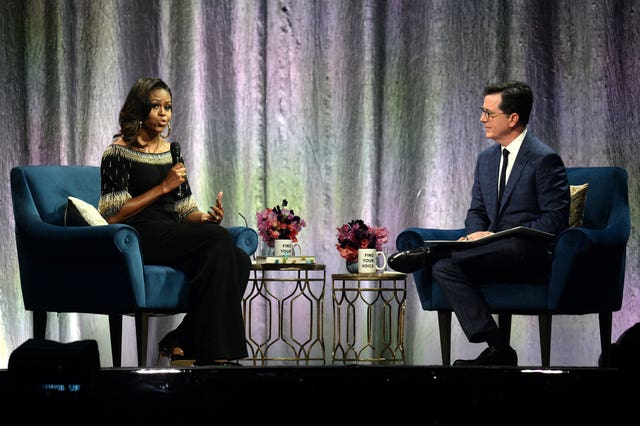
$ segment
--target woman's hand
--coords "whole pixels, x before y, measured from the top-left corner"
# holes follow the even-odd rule
[[[176,163],[171,169],[163,181],[162,185],[165,193],[171,192],[177,188],[182,183],[186,182],[186,167],[181,163]]]
[[[210,206],[210,210],[205,214],[203,214],[203,221],[208,222],[212,222],[218,224],[220,224],[224,217],[224,208],[222,204],[222,200],[223,192],[218,192],[215,205]]]
[[[140,212],[154,202],[160,197],[173,191],[182,183],[186,181],[186,167],[181,163],[176,163],[169,171],[167,175],[162,182],[142,194],[132,198],[128,199],[120,209],[117,214],[110,217],[106,220],[109,224],[122,223]]]

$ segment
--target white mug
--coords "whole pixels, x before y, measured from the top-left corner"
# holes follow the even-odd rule
[[[386,256],[384,252],[378,251],[374,248],[368,249],[358,249],[358,273],[363,273],[368,274],[375,273],[378,271],[384,270],[386,268],[387,262]],[[379,260],[382,260],[381,265]]]
[[[298,243],[294,243],[289,239],[274,239],[274,255],[277,257],[286,257],[295,256],[295,250],[297,246],[298,256],[302,255],[301,249],[301,245]]]

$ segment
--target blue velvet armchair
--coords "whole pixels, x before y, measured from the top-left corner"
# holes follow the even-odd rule
[[[70,312],[108,315],[109,321],[113,366],[121,366],[122,331],[123,315],[134,315],[135,321],[138,362],[139,366],[146,366],[149,316],[184,313],[189,296],[189,288],[185,275],[179,270],[166,266],[144,264],[137,232],[130,226],[123,224],[100,226],[65,226],[64,219],[68,196],[74,196],[97,207],[100,193],[100,170],[94,166],[54,166],[22,166],[13,168],[10,174],[15,226],[15,234],[22,292],[25,309],[33,311],[34,339],[45,339],[47,312]],[[251,256],[257,249],[258,237],[255,230],[244,226],[228,227],[237,245]]]
[[[509,338],[512,314],[538,316],[542,366],[550,366],[550,351],[552,315],[570,315],[599,314],[599,321],[602,365],[608,365],[610,357],[612,322],[612,313],[621,309],[625,273],[626,247],[630,232],[630,216],[628,200],[628,178],[626,170],[618,167],[575,167],[567,169],[570,186],[589,183],[586,199],[582,226],[568,228],[557,236],[552,262],[551,274],[548,280],[532,284],[501,282],[496,282],[483,285],[481,289],[493,313],[497,314],[499,327]],[[423,310],[438,312],[438,317],[442,360],[444,365],[450,365],[451,308],[437,284],[432,280],[431,269],[427,267],[414,273],[413,277]],[[455,240],[464,235],[464,229],[432,229],[413,227],[401,231],[396,240],[397,249],[401,251],[424,246],[424,240]]]

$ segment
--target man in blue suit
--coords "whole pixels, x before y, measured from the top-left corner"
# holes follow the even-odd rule
[[[570,203],[569,184],[564,164],[559,155],[527,130],[533,99],[531,88],[523,82],[511,81],[485,87],[481,118],[487,137],[497,142],[479,155],[476,163],[471,203],[465,221],[465,236],[462,240],[477,240],[499,231],[522,226],[557,235],[568,226]],[[479,288],[482,283],[490,281],[511,281],[520,282],[539,279],[549,273],[553,240],[514,236],[494,240],[485,244],[454,250],[437,259],[428,248],[399,252],[389,257],[389,267],[407,273],[415,272],[433,261],[432,273],[435,281],[441,288],[469,341],[474,343],[487,342],[488,346],[476,359],[455,361],[453,365],[517,365],[517,354],[498,327]]]

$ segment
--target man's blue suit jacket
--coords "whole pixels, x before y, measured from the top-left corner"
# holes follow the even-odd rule
[[[466,234],[487,230],[495,232],[519,226],[523,226],[551,233],[558,234],[568,226],[570,203],[569,184],[564,162],[551,148],[528,131],[523,141],[508,179],[500,206],[497,205],[499,168],[501,153],[501,145],[495,144],[485,150],[478,156],[475,171],[471,202],[465,222]]]

